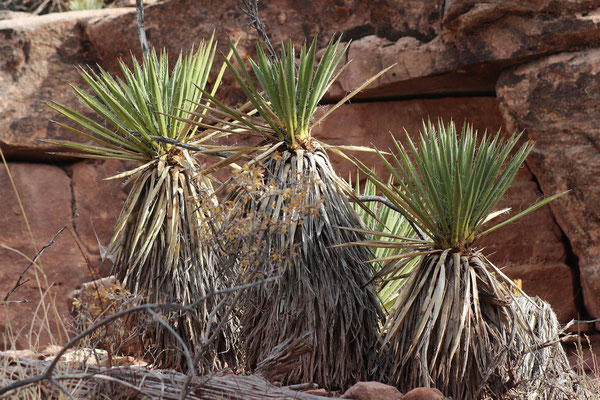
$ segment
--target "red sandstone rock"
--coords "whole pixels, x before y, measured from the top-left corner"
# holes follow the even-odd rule
[[[536,141],[536,146],[526,162],[546,195],[571,190],[567,195],[550,204],[557,221],[572,245],[573,250],[578,258],[585,305],[591,316],[600,317],[600,214],[599,210],[600,198],[600,144],[599,115],[600,93],[598,79],[600,72],[600,48],[573,53],[563,53],[526,64],[503,74],[498,83],[498,92],[502,111],[510,129],[524,130],[528,138]]]
[[[348,57],[353,61],[330,91],[330,98],[338,98],[384,68],[395,63],[399,64],[357,97],[402,96],[427,93],[460,93],[477,91],[492,92],[499,73],[507,66],[520,63],[524,58],[548,54],[580,46],[588,46],[600,43],[600,30],[594,21],[598,13],[593,1],[569,1],[558,7],[555,2],[485,1],[447,1],[443,10],[438,2],[389,0],[374,2],[357,2],[340,4],[331,0],[322,0],[306,3],[287,0],[278,0],[262,4],[260,15],[274,44],[291,36],[297,43],[319,32],[321,46],[334,33],[342,32],[345,40],[353,40]],[[229,0],[203,7],[203,1],[163,1],[146,9],[146,24],[150,43],[156,47],[176,51],[189,48],[202,37],[207,38],[215,30],[222,43],[221,49],[225,50],[224,37],[241,38],[240,49],[243,54],[253,53],[254,32],[247,24],[246,17],[236,9],[236,2]],[[115,70],[117,57],[127,57],[131,49],[139,54],[133,11],[129,14],[100,20],[87,25],[87,31],[104,64]],[[199,21],[190,25],[189,20]]]
[[[418,136],[423,120],[429,118],[435,122],[441,117],[445,121],[453,120],[460,125],[466,120],[482,133],[486,130],[493,132],[497,132],[503,124],[496,100],[492,97],[476,97],[474,98],[463,98],[421,99],[401,101],[372,102],[351,104],[342,106],[328,117],[324,122],[313,131],[313,135],[320,140],[333,145],[338,144],[367,146],[373,145],[381,150],[386,151],[393,147],[392,135],[399,139],[403,139],[405,135],[404,129],[414,137]],[[352,167],[349,163],[337,157],[332,156],[335,170],[343,177],[347,178],[349,173],[355,175],[356,168]],[[382,165],[379,156],[373,153],[356,152],[355,155],[368,166]],[[379,172],[384,173],[383,168],[378,168]]]
[[[319,0],[308,2],[301,2],[290,0],[276,0],[261,3],[260,18],[265,24],[272,42],[276,45],[282,41],[291,38],[297,43],[302,43],[305,37],[311,39],[318,32],[320,45],[325,45],[331,36],[341,32],[345,40],[355,40],[370,35],[376,35],[394,41],[404,36],[414,36],[430,41],[440,30],[440,5],[435,2],[423,1],[406,2],[398,0],[386,0],[375,2],[346,2],[342,4],[333,0]],[[188,49],[203,38],[208,38],[214,30],[223,50],[227,49],[227,37],[234,39],[241,38],[240,47],[243,53],[254,51],[254,41],[257,37],[246,16],[237,9],[237,0],[217,2],[206,0],[177,0],[160,2],[145,9],[145,23],[150,44],[157,48],[165,48],[173,52]],[[139,55],[139,45],[136,32],[135,14],[133,10],[129,14],[98,20],[89,24],[86,29],[92,43],[98,51],[104,65],[116,66],[115,62],[118,57],[128,58],[130,50]]]
[[[52,138],[65,138],[74,139],[72,134],[50,123],[49,119],[58,119],[57,114],[45,104],[51,100],[79,107],[78,102],[72,94],[69,83],[82,84],[75,66],[79,64],[95,64],[97,61],[90,52],[89,43],[82,28],[84,21],[104,15],[113,15],[122,12],[118,9],[105,9],[64,13],[59,13],[0,21],[0,36],[2,40],[0,51],[0,137],[0,145],[8,159],[17,160],[49,160],[55,158],[44,152],[52,147],[40,143],[37,139]]]
[[[421,387],[422,388],[417,388],[413,389],[405,394],[402,400],[443,400],[447,398],[438,389]]]
[[[55,235],[58,230],[72,219],[70,178],[60,167],[38,164],[8,163],[16,185],[32,231],[35,244],[31,241],[27,228],[4,166],[0,166],[0,189],[2,201],[0,216],[0,243],[21,252],[30,258]],[[9,300],[28,300],[29,303],[2,305],[2,320],[6,327],[9,323],[14,332],[21,330],[21,344],[34,349],[39,335],[40,346],[49,342],[49,336],[44,326],[48,325],[58,341],[65,334],[57,330],[56,317],[51,308],[52,298],[56,297],[56,308],[61,315],[66,315],[66,305],[64,299],[77,284],[89,280],[88,272],[83,259],[69,232],[69,226],[42,255],[39,265],[44,274],[40,273],[34,265],[23,277],[30,280],[12,294]],[[0,248],[0,296],[4,297],[17,281],[19,274],[30,264],[24,257],[5,248]],[[48,323],[40,322],[44,314],[44,308],[36,310],[42,294],[48,311]],[[33,335],[29,336],[29,328],[33,323]]]
[[[331,90],[332,97],[339,97],[385,67],[397,63],[390,71],[362,93],[360,97],[374,97],[408,95],[428,93],[459,93],[467,91],[493,91],[493,86],[502,69],[519,63],[525,58],[542,56],[583,46],[600,45],[600,29],[596,23],[600,12],[596,1],[557,0],[553,1],[537,0],[524,2],[517,0],[480,1],[476,0],[446,1],[440,19],[432,18],[435,25],[441,22],[443,29],[434,37],[424,37],[406,32],[401,37],[391,40],[383,35],[369,36],[355,41],[351,46],[348,58],[354,60]]]
[[[398,400],[403,399],[402,394],[396,387],[373,381],[368,382],[358,382],[351,387],[340,397],[344,399],[367,400]]]
[[[105,179],[132,168],[132,164],[114,160],[98,161],[87,160],[75,163],[66,168],[72,179],[73,203],[74,212],[80,214],[75,223],[75,228],[89,258],[91,263],[100,276],[106,276],[110,271],[112,264],[106,257],[106,249],[112,236],[115,224],[125,200],[128,187],[122,188],[123,179],[107,180]]]
[[[320,46],[335,32],[344,31],[344,38],[353,40],[347,57],[353,61],[330,92],[330,99],[338,98],[387,65],[399,64],[357,97],[397,97],[428,94],[477,92],[491,94],[498,76],[504,68],[537,57],[574,48],[599,45],[598,8],[596,0],[559,0],[503,1],[446,0],[443,11],[437,2],[391,0],[340,4],[332,0],[309,2],[278,0],[264,3],[260,13],[275,44],[291,35],[297,42],[320,31]],[[524,130],[539,143],[528,162],[545,195],[568,188],[574,189],[567,197],[489,236],[482,243],[493,262],[525,276],[525,290],[549,298],[561,318],[574,312],[564,236],[553,219],[557,219],[579,260],[587,310],[600,316],[600,290],[598,196],[598,88],[599,49],[546,58],[503,73],[497,88],[508,129]],[[116,9],[59,14],[0,21],[0,32],[5,44],[0,53],[0,145],[10,159],[49,160],[37,138],[77,138],[47,121],[57,115],[43,104],[51,99],[79,107],[67,83],[81,83],[73,65],[100,62],[114,73],[117,58],[139,50],[134,11]],[[327,142],[363,145],[373,143],[385,150],[390,144],[388,130],[400,135],[403,126],[413,133],[419,129],[421,118],[453,117],[457,123],[467,118],[480,130],[496,131],[503,124],[493,97],[379,102],[345,105],[327,120],[316,135]],[[150,43],[177,53],[215,31],[222,51],[226,48],[225,36],[241,37],[240,53],[251,54],[255,35],[233,0],[202,6],[208,1],[170,0],[146,8],[146,22]],[[96,255],[98,246],[91,223],[105,245],[123,198],[117,182],[98,182],[105,174],[94,167],[112,169],[104,164],[76,163],[71,169],[73,197],[56,193],[63,183],[49,184],[56,174],[20,173],[28,185],[50,191],[31,208],[37,213],[50,208],[47,204],[62,204],[70,211],[71,202],[80,216],[75,225],[86,251]],[[535,178],[524,168],[500,206],[512,206],[515,213],[543,195]],[[0,255],[0,290],[4,290],[6,268],[23,259]],[[45,241],[65,222],[53,215],[44,229]],[[239,101],[231,88],[232,80],[227,73],[222,94]],[[550,294],[544,281],[546,274],[562,281]],[[25,236],[8,231],[0,240],[6,244],[5,237],[22,244]],[[56,257],[52,266],[66,261],[61,252],[54,254],[49,249],[44,258]],[[64,248],[67,264],[77,248],[72,241]],[[368,164],[377,162],[377,156],[358,154]],[[347,177],[348,167],[336,161],[342,175]],[[16,212],[16,203],[10,200],[3,206]],[[10,213],[0,216],[0,222],[16,217]],[[80,275],[65,273],[74,281],[81,282]],[[10,188],[4,184],[5,198],[11,199]]]

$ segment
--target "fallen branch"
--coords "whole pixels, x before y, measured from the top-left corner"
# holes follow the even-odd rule
[[[13,390],[24,387],[47,380],[54,384],[56,383],[53,373],[62,356],[82,339],[100,328],[109,324],[119,318],[136,312],[145,311],[152,315],[157,316],[156,311],[161,310],[179,311],[190,312],[193,316],[197,306],[202,302],[211,297],[216,295],[230,293],[250,288],[279,278],[277,277],[272,277],[225,289],[215,290],[200,298],[193,303],[186,306],[177,303],[147,304],[132,307],[118,312],[107,317],[83,331],[70,340],[56,355],[43,373],[21,380],[0,388],[0,397],[5,394]],[[189,350],[187,350],[186,357],[189,363],[193,363]],[[179,342],[182,343],[182,339],[170,328],[170,332],[175,335]],[[158,318],[159,323],[168,325],[162,318]],[[184,345],[183,349],[188,349]],[[60,386],[55,385],[61,390]],[[189,371],[195,371],[193,368]]]
[[[94,398],[100,388],[105,395],[110,395],[113,399],[136,398],[131,396],[132,392],[148,398],[160,398],[164,400],[178,400],[180,396],[180,389],[187,378],[186,375],[169,370],[150,370],[146,368],[133,366],[110,368],[104,368],[93,366],[87,366],[84,371],[53,376],[54,384],[59,383],[65,390],[72,389],[78,389],[78,398]],[[286,399],[309,400],[324,400],[329,398],[307,394],[290,389],[273,386],[260,375],[240,376],[229,375],[225,376],[200,376],[193,378],[190,385],[191,389],[186,397],[187,400],[218,400],[222,399],[243,400],[273,400]],[[22,370],[43,371],[48,370],[50,362],[23,358],[12,361],[8,372],[17,375],[17,371]],[[107,389],[99,386],[104,383],[113,383],[121,386],[120,390],[107,393]],[[6,353],[0,352],[0,359],[7,357]],[[68,397],[74,398],[72,394]]]

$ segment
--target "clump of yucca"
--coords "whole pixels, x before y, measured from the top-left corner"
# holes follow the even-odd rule
[[[553,327],[545,322],[535,326],[529,324],[532,315],[523,311],[523,303],[534,303],[475,247],[479,238],[529,213],[563,194],[554,195],[502,222],[491,226],[485,224],[509,210],[494,210],[534,144],[527,142],[517,149],[520,135],[513,135],[506,140],[499,135],[478,137],[471,127],[465,126],[458,134],[454,124],[444,125],[440,122],[437,127],[428,122],[416,144],[407,134],[405,146],[394,140],[396,148],[390,160],[379,154],[397,185],[389,185],[363,165],[362,169],[381,192],[417,226],[425,240],[396,236],[395,246],[405,251],[389,258],[379,274],[383,276],[404,271],[407,265],[418,258],[418,263],[402,286],[383,331],[385,349],[382,354],[389,355],[391,367],[388,378],[403,391],[419,386],[433,386],[456,399],[501,398],[517,385],[540,377],[535,375],[545,368],[545,374],[565,374],[570,370],[564,358],[549,362],[548,353],[539,352]],[[523,361],[532,355],[543,368],[530,368]],[[390,247],[390,241],[369,241],[364,244]],[[561,348],[551,354],[560,354]]]
[[[229,283],[227,275],[215,269],[213,252],[199,239],[200,225],[212,216],[205,211],[210,207],[200,207],[200,201],[216,203],[209,177],[201,172],[198,163],[187,150],[165,143],[164,139],[187,143],[201,143],[220,132],[199,131],[197,124],[201,125],[201,115],[192,122],[182,120],[196,110],[202,100],[217,46],[211,39],[197,50],[180,56],[170,72],[167,53],[157,56],[154,51],[140,64],[134,57],[132,70],[121,62],[123,80],[114,78],[102,69],[98,73],[81,68],[81,75],[91,89],[90,93],[74,86],[75,93],[84,106],[105,121],[100,123],[69,107],[57,103],[50,106],[79,126],[59,125],[94,143],[84,144],[67,141],[51,141],[75,150],[71,155],[92,158],[130,160],[140,164],[135,168],[112,178],[126,178],[132,187],[116,224],[108,251],[116,254],[113,270],[126,289],[152,303],[177,303],[188,305],[215,288],[221,288]],[[203,363],[208,369],[220,367],[225,362],[233,366],[238,358],[231,342],[235,328],[231,320],[226,324],[218,341],[210,348],[200,348],[209,313],[219,304],[219,298],[214,296],[199,305],[194,313],[170,312],[163,316],[181,337],[192,352],[201,351],[204,355]],[[158,324],[146,334],[150,360],[160,367],[185,368],[185,360],[180,344],[168,330]],[[220,74],[212,90],[214,95],[220,79]]]
[[[318,63],[316,56],[316,38],[309,47],[303,46],[297,59],[293,43],[282,44],[280,56],[267,56],[261,45],[257,45],[258,61],[250,60],[251,72],[246,69],[242,59],[234,48],[234,55],[240,68],[236,69],[232,62],[225,61],[258,115],[234,110],[210,97],[220,108],[214,112],[232,117],[232,126],[259,135],[263,140],[262,147],[255,149],[255,159],[264,165],[263,185],[273,184],[274,195],[253,196],[241,189],[231,193],[230,199],[238,204],[241,215],[253,214],[268,221],[289,221],[284,232],[265,235],[261,243],[267,251],[268,257],[285,257],[284,268],[273,270],[267,262],[249,266],[248,277],[280,277],[276,280],[250,291],[242,316],[242,328],[248,367],[254,368],[276,351],[279,345],[307,335],[311,348],[280,376],[284,384],[314,382],[327,389],[344,388],[358,381],[371,378],[377,367],[378,328],[382,312],[374,286],[370,281],[373,270],[367,262],[371,256],[367,249],[356,246],[342,248],[335,245],[363,239],[362,234],[344,228],[356,228],[360,223],[346,197],[353,191],[333,170],[326,150],[340,152],[339,148],[325,145],[310,135],[314,126],[364,86],[360,87],[315,122],[314,114],[320,101],[336,77],[335,73],[347,47],[338,52],[340,40],[331,40]],[[313,182],[300,193],[290,192],[300,182]],[[319,204],[318,211],[299,218],[302,210],[310,209]],[[260,84],[260,89],[252,82],[251,71]]]

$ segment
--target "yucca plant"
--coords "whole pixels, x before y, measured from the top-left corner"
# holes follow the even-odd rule
[[[529,141],[518,147],[520,135],[513,135],[505,139],[498,134],[492,137],[485,135],[479,138],[470,126],[464,126],[458,134],[453,123],[445,125],[440,121],[436,128],[432,123],[424,124],[422,134],[416,143],[406,134],[406,147],[397,141],[390,160],[381,153],[381,159],[398,185],[389,185],[363,164],[362,170],[389,201],[404,212],[424,234],[427,240],[396,237],[395,246],[407,250],[384,260],[388,263],[378,274],[383,276],[401,271],[416,258],[420,260],[403,285],[383,332],[386,349],[383,353],[392,356],[390,380],[403,391],[419,386],[433,386],[456,399],[467,399],[484,397],[501,398],[514,383],[510,378],[522,379],[515,369],[523,360],[525,348],[541,345],[515,299],[517,287],[477,249],[476,243],[479,238],[528,214],[563,194],[548,197],[505,221],[490,226],[490,221],[509,210],[494,210],[534,145]],[[389,247],[390,241],[380,241],[380,245]]]
[[[377,76],[367,82],[330,109],[318,121],[313,118],[319,102],[335,79],[335,74],[347,48],[340,49],[340,39],[330,41],[318,62],[316,37],[310,45],[301,47],[298,59],[292,42],[282,44],[280,57],[268,57],[259,43],[256,47],[257,61],[250,60],[251,71],[246,68],[240,55],[234,50],[234,57],[239,67],[226,60],[229,68],[258,114],[254,116],[228,107],[209,96],[219,108],[211,113],[228,116],[233,120],[232,127],[243,128],[263,139],[261,145],[255,149],[255,160],[264,165],[263,184],[273,183],[276,195],[254,197],[241,190],[231,193],[230,198],[239,204],[241,213],[252,213],[267,221],[292,221],[285,233],[265,236],[263,245],[273,257],[287,257],[286,267],[281,271],[268,270],[265,265],[252,266],[251,273],[258,276],[281,276],[278,280],[251,291],[242,319],[242,336],[245,341],[247,363],[251,369],[267,358],[276,347],[308,332],[312,346],[282,378],[283,384],[314,382],[327,389],[342,388],[372,376],[377,364],[378,327],[382,313],[374,286],[370,283],[372,268],[365,262],[371,258],[368,250],[360,247],[334,248],[336,244],[364,239],[361,234],[339,227],[358,227],[359,221],[346,197],[353,190],[333,171],[326,149],[341,153],[342,148],[324,145],[311,135],[313,127]],[[320,211],[298,220],[299,210],[308,209],[320,203]],[[301,194],[290,192],[300,182],[309,183]],[[260,85],[260,89],[253,83],[251,72]]]
[[[375,246],[371,249],[375,258],[373,265],[376,272],[382,269],[386,261],[398,254],[403,250],[393,243],[396,237],[416,238],[416,234],[409,221],[398,211],[376,201],[367,201],[369,202],[354,203],[354,208],[368,231],[375,232],[366,236],[368,240],[376,240]],[[404,284],[408,275],[420,259],[416,257],[392,275],[382,277],[378,287],[378,292],[385,310],[389,312],[396,301],[400,287]],[[368,179],[362,188],[358,176],[354,187],[355,193],[362,198],[372,198],[377,195],[377,189],[374,183]],[[387,182],[388,187],[394,185],[393,176]],[[390,242],[388,246],[382,247],[381,242]]]
[[[74,123],[77,127],[56,123],[62,127],[94,143],[91,144],[59,140],[48,141],[72,149],[71,155],[90,158],[128,160],[136,162],[140,166],[111,178],[126,178],[131,185],[130,192],[117,221],[108,251],[116,255],[113,270],[126,289],[152,303],[178,302],[186,306],[213,289],[227,285],[227,277],[215,269],[211,249],[205,248],[199,237],[199,224],[211,216],[206,212],[211,207],[200,207],[200,201],[215,202],[209,177],[200,172],[197,161],[186,150],[163,142],[161,138],[187,143],[201,143],[222,133],[208,130],[200,131],[201,117],[194,120],[195,124],[176,119],[196,110],[203,97],[202,90],[206,87],[217,44],[212,39],[201,43],[199,49],[180,56],[170,72],[167,54],[153,52],[140,64],[133,56],[131,69],[121,61],[122,79],[116,79],[100,68],[98,73],[81,67],[80,74],[91,88],[89,92],[73,85],[77,97],[86,108],[105,122],[101,123],[65,105],[53,103],[51,107]],[[196,313],[169,313],[166,318],[192,351],[198,351],[207,318],[219,301],[218,297],[212,297],[199,306]],[[150,357],[160,367],[185,368],[185,359],[178,341],[166,328],[158,325],[148,333]],[[202,349],[208,367],[218,367],[220,358],[232,365],[236,362],[235,350],[230,343],[235,328],[232,322],[226,324],[220,339],[212,349]],[[223,67],[212,89],[214,95],[222,76]]]

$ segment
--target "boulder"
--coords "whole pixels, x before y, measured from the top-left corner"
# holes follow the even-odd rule
[[[398,400],[403,399],[402,393],[395,387],[374,381],[370,381],[368,382],[358,382],[348,389],[341,397],[343,399],[366,400]]]
[[[419,387],[421,388],[416,388],[411,390],[405,394],[402,400],[445,400],[446,398],[440,390],[433,388]]]
[[[8,160],[47,161],[57,158],[45,153],[53,147],[39,143],[39,139],[73,138],[73,134],[49,122],[53,119],[58,119],[57,114],[47,106],[47,102],[55,101],[72,106],[80,107],[69,86],[69,82],[80,86],[82,82],[77,72],[76,65],[94,64],[98,61],[93,55],[83,26],[84,22],[97,17],[122,13],[121,8],[60,13],[5,20],[0,21],[0,37],[2,41],[0,48],[0,130],[0,146]]]
[[[600,193],[597,188],[600,184],[600,85],[597,77],[600,72],[600,48],[571,53],[563,53],[528,63],[503,73],[498,81],[497,90],[504,119],[511,130],[524,130],[527,138],[536,141],[536,146],[526,162],[546,195],[571,190],[568,194],[550,204],[557,222],[569,241],[578,262],[584,301],[587,312],[596,318],[600,316],[600,215],[598,208]]]
[[[352,41],[347,59],[353,61],[330,91],[329,100],[339,98],[382,69],[393,64],[398,64],[357,97],[376,97],[421,95],[427,93],[493,93],[495,81],[503,68],[520,63],[524,60],[573,48],[600,43],[600,31],[596,21],[600,12],[596,2],[568,0],[564,6],[556,7],[555,2],[533,1],[448,1],[443,3],[420,0],[408,2],[389,0],[374,2],[338,2],[323,0],[307,3],[288,0],[278,0],[261,4],[260,15],[274,45],[291,36],[297,43],[319,32],[319,44],[323,47],[330,36],[341,31],[343,39]],[[150,45],[176,52],[189,48],[201,38],[207,38],[214,32],[221,41],[221,51],[227,51],[226,38],[241,39],[239,47],[242,54],[252,54],[256,34],[248,24],[248,18],[237,9],[235,0],[203,5],[204,1],[163,1],[146,8],[145,21]],[[131,13],[89,22],[87,32],[103,63],[116,72],[116,58],[127,58],[130,51],[140,55],[133,9]],[[189,20],[200,21],[190,25]]]

